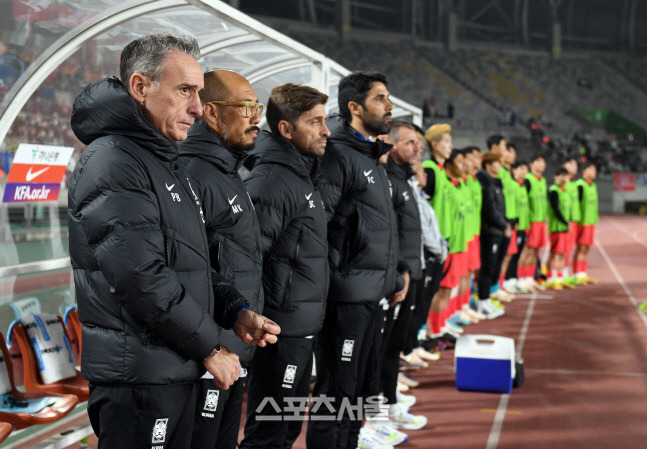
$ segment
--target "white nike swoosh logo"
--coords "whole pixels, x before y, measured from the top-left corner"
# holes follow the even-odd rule
[[[237,196],[236,194],[232,199],[228,199],[229,204],[232,205],[232,204],[235,200]]]
[[[32,173],[31,171],[33,167],[30,167],[27,174],[25,178],[27,182],[31,181],[41,174],[48,170],[51,167],[46,167],[36,172]]]
[[[168,191],[170,191],[174,188],[175,184],[173,184],[170,186],[167,184],[165,184],[166,187]]]
[[[312,193],[308,195],[305,195],[306,199],[309,200],[310,200],[310,199],[312,195]]]
[[[372,172],[372,170],[367,171],[369,172],[365,171],[364,170],[364,175],[367,176],[369,176]]]

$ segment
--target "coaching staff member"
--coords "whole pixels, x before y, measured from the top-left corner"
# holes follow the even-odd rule
[[[331,132],[322,161],[323,178],[320,188],[328,217],[329,264],[331,269],[329,294],[324,323],[315,343],[317,374],[313,397],[325,395],[334,398],[334,412],[330,412],[325,405],[311,410],[307,438],[308,449],[356,448],[363,416],[352,416],[343,410],[344,404],[356,406],[361,395],[366,364],[370,352],[379,301],[402,289],[403,285],[396,287],[396,278],[402,279],[396,270],[398,261],[398,228],[392,201],[390,184],[385,168],[378,160],[392,146],[375,138],[390,131],[392,104],[389,100],[386,78],[382,74],[371,72],[355,72],[341,79],[338,88],[338,100],[341,119],[335,117],[328,120]]]
[[[72,130],[87,146],[72,176],[69,191],[69,217],[70,251],[83,334],[82,375],[90,381],[89,416],[101,449],[124,447],[186,448],[193,422],[196,382],[206,369],[213,374],[218,385],[227,389],[238,377],[241,368],[236,355],[219,352],[219,332],[214,317],[224,327],[232,327],[247,343],[275,342],[279,327],[248,309],[245,299],[232,287],[211,276],[204,220],[199,198],[192,188],[184,165],[178,161],[177,141],[184,140],[191,125],[202,113],[198,92],[203,88],[203,72],[197,61],[200,52],[196,40],[165,34],[147,35],[128,44],[121,54],[120,78],[110,77],[87,86],[74,102]]]
[[[280,449],[292,447],[302,428],[301,420],[268,421],[256,418],[273,411],[271,407],[257,410],[268,396],[274,398],[277,404],[285,405],[285,397],[307,398],[309,391],[315,335],[322,329],[329,278],[327,254],[327,220],[318,186],[320,175],[319,165],[330,133],[325,123],[327,95],[309,87],[289,83],[273,88],[268,102],[267,121],[272,133],[261,132],[255,150],[257,158],[246,184],[256,208],[261,227],[264,268],[263,283],[266,295],[265,315],[279,324],[282,330],[280,342],[256,352],[250,374],[245,435],[241,448]]]
[[[186,163],[194,188],[202,200],[205,218],[210,255],[211,267],[240,292],[249,303],[250,309],[261,313],[263,309],[262,266],[259,223],[254,208],[238,171],[248,152],[253,149],[263,108],[247,79],[231,70],[215,70],[204,74],[205,87],[200,94],[204,114],[192,127],[186,140],[178,144],[182,161]],[[246,345],[231,330],[222,330],[220,337],[221,351],[231,351],[237,355],[244,371],[228,390],[217,388],[210,373],[206,373],[198,383],[197,406],[191,444],[192,449],[233,449],[237,445],[247,366],[252,359],[255,346]]]

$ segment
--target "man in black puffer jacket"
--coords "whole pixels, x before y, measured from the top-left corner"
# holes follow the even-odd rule
[[[498,280],[497,260],[505,237],[510,236],[511,228],[505,217],[505,202],[503,194],[503,187],[501,181],[497,176],[501,166],[499,156],[491,152],[483,155],[482,160],[482,169],[477,172],[477,178],[481,184],[483,195],[483,205],[481,213],[482,218],[481,225],[481,266],[478,277],[479,311],[491,319],[503,315],[503,310],[496,307],[490,302],[490,289]]]
[[[178,160],[177,141],[184,140],[192,123],[202,112],[198,94],[203,86],[203,72],[197,61],[200,52],[196,40],[166,34],[144,36],[128,44],[121,55],[121,81],[114,76],[87,86],[75,101],[71,127],[79,139],[87,145],[71,178],[69,192],[69,221],[70,249],[80,319],[83,327],[82,374],[90,383],[88,413],[101,448],[163,446],[167,448],[186,448],[195,409],[195,383],[207,368],[223,388],[229,387],[241,371],[237,356],[218,352],[219,330],[214,317],[222,327],[233,327],[239,337],[262,346],[275,341],[279,328],[247,308],[246,301],[236,290],[211,273],[202,208],[183,164]]]
[[[420,428],[426,424],[426,417],[411,415],[397,403],[396,391],[398,378],[400,353],[408,354],[414,348],[405,348],[409,334],[409,328],[415,305],[417,283],[422,276],[422,232],[420,215],[414,192],[408,181],[413,175],[411,164],[418,156],[418,140],[413,126],[403,122],[394,122],[389,133],[389,141],[393,144],[386,165],[388,175],[393,187],[393,202],[398,224],[399,248],[399,264],[398,271],[403,274],[407,287],[406,291],[399,292],[393,297],[385,325],[383,359],[381,365],[381,376],[382,392],[389,406],[388,415],[397,425],[409,428]],[[427,313],[427,311],[416,311],[416,313]]]
[[[317,337],[315,347],[317,377],[312,400],[324,395],[334,398],[332,413],[324,403],[311,410],[307,439],[307,448],[356,448],[362,421],[362,413],[352,417],[341,406],[358,406],[377,313],[379,301],[402,289],[404,285],[396,286],[397,278],[402,279],[397,273],[398,249],[398,232],[388,176],[378,158],[392,147],[375,137],[390,130],[392,104],[389,100],[385,77],[377,73],[356,72],[340,79],[338,98],[339,108],[343,118],[333,117],[327,121],[331,132],[322,162],[323,179],[320,188],[328,217],[328,233],[330,274],[330,287],[323,328]]]
[[[187,140],[178,144],[181,159],[187,166],[194,188],[202,200],[212,269],[238,290],[248,301],[250,309],[259,313],[263,312],[262,265],[259,224],[254,208],[238,170],[247,152],[253,148],[261,112],[257,97],[246,79],[233,71],[217,70],[204,74],[205,88],[199,93],[204,114],[190,129]],[[255,346],[246,345],[231,330],[222,330],[220,336],[221,351],[230,351],[238,355],[242,367],[241,376],[227,391],[216,386],[210,373],[206,373],[198,384],[198,398],[191,447],[195,449],[233,449],[237,444],[247,367],[252,359]],[[248,101],[249,105],[222,105],[223,101],[237,103]]]
[[[309,87],[289,83],[273,88],[268,103],[267,120],[272,133],[262,132],[258,139],[254,155],[254,166],[245,182],[257,211],[261,227],[264,269],[263,281],[266,297],[264,313],[282,327],[281,339],[276,345],[257,351],[250,373],[245,434],[241,449],[290,448],[301,431],[302,420],[294,418],[277,421],[263,420],[262,416],[276,415],[266,398],[272,398],[280,405],[287,405],[285,398],[302,398],[303,415],[311,377],[314,340],[322,325],[329,279],[326,232],[327,220],[318,186],[320,160],[325,148],[329,132],[325,124],[327,95]]]

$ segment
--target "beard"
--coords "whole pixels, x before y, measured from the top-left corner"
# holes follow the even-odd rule
[[[363,117],[363,123],[364,127],[367,131],[373,135],[380,135],[389,133],[391,126],[391,122],[386,120],[387,118],[392,116],[391,112],[386,113],[381,117],[371,112],[365,110],[366,112]]]
[[[255,145],[255,139],[250,143],[246,143],[243,141],[244,135],[254,130],[259,131],[261,130],[257,126],[253,126],[246,129],[242,138],[237,142],[233,142],[225,119],[223,115],[222,129],[221,130],[222,134],[221,138],[223,142],[227,145],[227,147],[235,151],[242,152],[248,152],[254,149]]]

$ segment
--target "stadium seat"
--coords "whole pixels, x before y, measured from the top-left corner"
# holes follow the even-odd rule
[[[75,305],[68,308],[65,313],[63,320],[71,344],[75,351],[75,362],[80,365],[82,342],[82,330],[80,321],[78,315],[78,307]]]
[[[0,422],[0,443],[1,443],[6,440],[12,431],[14,427],[10,424],[5,422]]]
[[[46,424],[60,419],[68,414],[79,401],[75,395],[69,394],[57,394],[42,392],[23,393],[18,390],[14,382],[9,352],[4,342],[4,338],[0,333],[0,348],[2,356],[0,363],[0,441],[4,440],[11,430],[6,432],[2,425],[7,423],[17,429],[21,429],[34,424]]]
[[[89,390],[88,383],[74,367],[73,359],[69,363],[58,361],[51,365],[47,364],[51,362],[46,360],[46,354],[39,354],[37,358],[30,338],[23,324],[27,318],[23,318],[22,322],[13,322],[12,331],[22,354],[23,361],[24,381],[25,388],[28,392],[35,391],[42,391],[61,394],[75,394],[81,402],[89,400]],[[57,319],[64,337],[68,338],[65,331],[65,326],[61,317],[46,313],[34,316],[50,325],[53,316]],[[43,380],[46,371],[58,374],[55,381],[47,382]],[[65,343],[68,347],[71,356],[71,350],[68,339]],[[57,345],[58,352],[64,349],[61,345]],[[59,331],[55,325],[53,329]]]

